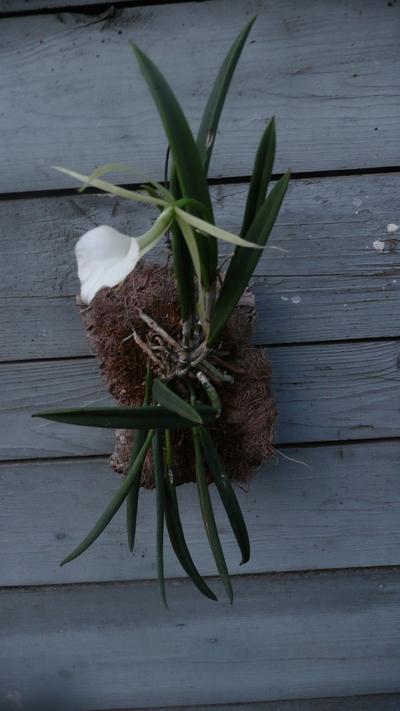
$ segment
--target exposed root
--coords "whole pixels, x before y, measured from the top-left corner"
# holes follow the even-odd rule
[[[98,359],[102,376],[109,391],[121,406],[138,406],[142,404],[147,360],[152,360],[154,376],[166,378],[171,388],[179,394],[186,391],[185,381],[189,379],[195,389],[197,401],[209,404],[209,398],[215,393],[222,406],[221,416],[215,419],[209,429],[229,477],[234,481],[247,482],[254,471],[272,451],[272,441],[277,412],[272,392],[269,384],[271,369],[263,351],[256,349],[251,342],[253,323],[241,308],[237,308],[230,319],[219,342],[214,349],[207,349],[204,341],[196,342],[190,349],[181,345],[182,329],[179,299],[173,274],[168,265],[157,265],[141,260],[119,289],[103,289],[97,294],[90,307],[82,307],[81,311],[92,349]],[[188,431],[172,432],[174,482],[178,484],[195,480],[195,473],[192,436]],[[116,448],[110,463],[115,470],[126,474],[132,441],[132,432],[118,430]],[[143,467],[142,485],[148,488],[155,487],[150,451]]]

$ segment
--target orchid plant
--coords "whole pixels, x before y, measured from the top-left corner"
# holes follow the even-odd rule
[[[160,213],[151,228],[139,237],[126,236],[108,225],[92,229],[79,239],[76,249],[82,301],[89,306],[100,289],[117,287],[132,271],[138,262],[170,230],[172,234],[172,257],[182,316],[181,339],[173,338],[146,313],[139,316],[156,332],[167,356],[162,362],[138,339],[138,347],[147,349],[148,363],[142,407],[82,408],[42,412],[35,415],[51,420],[85,426],[135,429],[128,474],[99,520],[83,541],[60,565],[70,562],[82,553],[96,540],[123,503],[127,500],[127,527],[129,548],[133,552],[141,472],[148,450],[152,446],[156,491],[157,524],[156,539],[158,581],[162,600],[166,606],[163,557],[164,521],[167,527],[173,549],[184,570],[202,593],[212,599],[216,597],[199,573],[188,550],[181,523],[173,473],[171,430],[188,429],[192,431],[197,488],[206,531],[219,574],[232,604],[233,592],[211,505],[205,468],[205,460],[220,495],[242,555],[242,564],[250,559],[250,547],[246,526],[232,486],[206,426],[221,413],[221,404],[218,389],[234,379],[216,360],[214,346],[248,284],[274,224],[287,189],[290,174],[283,175],[268,192],[275,154],[275,127],[273,118],[267,125],[257,151],[240,236],[232,234],[215,226],[207,175],[220,117],[230,82],[247,37],[256,18],[254,17],[242,30],[226,56],[211,92],[195,141],[179,103],[159,69],[136,45],[132,46],[141,70],[152,94],[163,123],[173,161],[168,183],[162,184],[126,165],[107,164],[88,176],[63,168],[57,169],[82,182],[84,187],[91,186],[114,195],[155,205]],[[105,181],[101,177],[111,171],[125,171],[140,175],[145,182],[140,193]],[[233,244],[235,248],[222,278],[218,258],[218,239]],[[194,383],[203,390],[204,400],[195,389]]]

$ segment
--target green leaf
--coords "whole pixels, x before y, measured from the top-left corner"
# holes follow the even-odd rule
[[[170,147],[179,181],[180,188],[183,197],[193,198],[199,201],[205,206],[207,213],[207,221],[214,222],[211,200],[204,169],[198,150],[183,112],[175,96],[165,78],[156,66],[133,42],[132,46],[143,75],[151,91],[164,127]],[[203,282],[207,289],[215,281],[218,255],[217,245],[212,238],[198,237],[198,247],[201,257]]]
[[[80,426],[101,427],[116,429],[148,429],[153,428],[168,429],[188,429],[193,427],[193,421],[175,414],[163,406],[156,407],[152,406],[145,407],[114,407],[92,408],[75,408],[60,410],[53,410],[36,413],[32,416],[54,421]],[[216,410],[209,406],[197,406],[195,409],[202,420],[203,424],[207,424],[214,419]]]
[[[262,137],[256,156],[248,194],[241,232],[241,236],[246,235],[250,228],[259,210],[262,206],[265,200],[269,183],[271,177],[275,155],[276,139],[275,122],[273,117],[268,124]]]
[[[54,169],[66,174],[77,179],[85,184],[89,183],[93,186],[98,188],[106,192],[123,197],[141,202],[150,203],[165,207],[168,205],[164,200],[150,196],[148,197],[137,192],[116,186],[111,183],[97,179],[90,180],[90,177],[61,167],[52,166]]]
[[[127,528],[128,544],[130,552],[133,552],[135,536],[138,504],[138,499],[141,479],[142,467],[136,469],[136,475],[134,476],[131,488],[127,496]],[[145,430],[135,430],[134,435],[128,472],[128,477],[135,464],[136,460],[146,439],[147,433]]]
[[[238,502],[232,486],[210,436],[206,429],[201,427],[201,441],[203,448],[209,467],[229,520],[240,550],[242,555],[241,565],[249,561],[250,555],[250,544],[246,525]]]
[[[94,180],[109,172],[128,172],[139,176],[144,179],[163,195],[164,200],[171,203],[174,203],[174,198],[170,192],[162,185],[158,182],[153,180],[149,175],[125,164],[115,163],[104,165],[96,169],[89,177],[85,185],[79,190],[82,191]],[[155,196],[160,199],[159,195]]]
[[[192,429],[195,449],[196,469],[196,480],[199,498],[205,527],[209,542],[217,567],[218,571],[227,593],[230,603],[233,604],[233,592],[227,567],[219,537],[213,511],[204,468],[200,438],[200,428],[196,427]]]
[[[158,584],[160,595],[163,603],[166,608],[168,607],[166,599],[165,589],[164,572],[163,547],[164,539],[164,470],[163,451],[162,436],[161,431],[157,428],[153,441],[153,453],[154,469],[156,488],[156,561]]]
[[[205,304],[204,289],[202,285],[202,264],[197,242],[191,226],[178,214],[176,214],[176,221],[184,237],[192,262],[197,277],[198,285],[198,299],[197,303],[200,319],[204,329],[205,327]]]
[[[194,266],[186,242],[177,222],[174,220],[171,226],[173,262],[174,272],[177,284],[182,313],[182,318],[183,324],[194,319],[196,308],[196,302],[194,276]],[[182,195],[176,171],[172,166],[170,182],[170,189],[176,200],[180,199]]]
[[[153,382],[153,396],[155,400],[170,411],[186,419],[198,424],[202,424],[202,419],[201,417],[191,404],[185,401],[180,397],[169,389],[161,380],[158,379]]]
[[[188,223],[197,230],[213,235],[215,237],[244,248],[255,248],[262,249],[263,245],[254,244],[253,242],[245,240],[238,236],[224,230],[184,211],[177,207],[175,207],[176,220],[181,219]]]
[[[192,559],[185,540],[180,515],[175,487],[171,482],[167,471],[164,478],[165,486],[165,515],[167,527],[172,547],[183,569],[201,593],[210,599],[217,601],[217,597],[215,595],[207,585],[199,573]]]
[[[128,475],[100,518],[90,532],[76,549],[61,562],[61,566],[73,560],[83,553],[100,535],[117,512],[128,494],[138,471],[142,466],[153,437],[155,433],[153,428],[148,434],[145,442],[135,462],[131,467]]]
[[[249,249],[242,247],[237,248],[228,268],[210,324],[210,331],[207,346],[211,347],[222,330],[238,302],[254,271],[262,251]],[[264,246],[266,243],[274,224],[286,192],[291,174],[287,173],[281,178],[268,195],[246,235],[246,240]]]
[[[146,184],[142,184],[141,188],[146,191],[149,195],[150,196],[154,198],[159,199],[159,195],[157,191],[153,188]],[[164,208],[163,206],[159,205],[158,207],[160,212],[163,212]]]
[[[204,112],[200,126],[197,139],[197,144],[204,167],[207,175],[220,117],[232,77],[246,40],[249,33],[256,19],[255,15],[239,34],[229,51],[219,71]]]

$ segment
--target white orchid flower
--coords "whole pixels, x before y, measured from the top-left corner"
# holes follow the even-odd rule
[[[79,240],[76,245],[75,250],[78,266],[78,274],[81,284],[81,298],[84,303],[89,305],[98,291],[105,287],[114,287],[123,281],[132,271],[141,257],[158,242],[170,226],[174,211],[172,207],[167,207],[161,214],[149,231],[137,238],[131,237],[121,233],[109,226],[103,225],[86,232]]]
[[[164,208],[162,212],[151,229],[143,235],[137,238],[127,236],[108,226],[101,226],[86,233],[81,237],[76,246],[76,255],[78,263],[78,273],[81,283],[81,300],[88,305],[102,287],[112,287],[122,282],[134,268],[139,259],[158,242],[168,229],[174,217],[178,222],[192,258],[199,285],[201,284],[201,265],[193,231],[210,235],[236,245],[256,249],[264,247],[247,241],[183,210],[182,206],[192,203],[195,207],[200,205],[196,200],[185,198],[175,201],[173,195],[162,185],[136,170],[121,164],[109,164],[97,169],[90,177],[64,168],[52,166],[57,170],[83,182],[84,186],[81,190],[90,185],[115,195],[157,205]],[[151,195],[144,195],[99,179],[103,173],[120,170],[133,172],[145,178],[165,199]],[[204,293],[200,285],[199,293],[199,311],[202,322],[204,321]]]

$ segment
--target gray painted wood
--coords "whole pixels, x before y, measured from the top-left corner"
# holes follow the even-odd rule
[[[83,8],[92,5],[99,5],[98,0],[0,0],[0,13],[16,13],[30,12],[42,10],[52,10],[56,11],[61,9],[65,10],[65,8],[76,8],[77,12],[81,6]],[[118,5],[126,0],[114,0],[113,5]],[[98,18],[104,15],[104,11],[98,14]],[[97,19],[96,14],[95,17],[90,19]]]
[[[286,250],[267,249],[256,270],[255,285],[259,318],[254,340],[260,344],[397,336],[400,326],[398,300],[400,281],[399,273],[398,232],[389,234],[386,228],[389,223],[400,224],[400,217],[394,197],[400,189],[400,175],[385,175],[293,181],[270,240],[270,246]],[[88,355],[87,342],[72,298],[79,288],[73,251],[74,242],[85,231],[99,224],[109,224],[128,234],[139,234],[146,230],[154,214],[154,210],[126,201],[117,201],[104,195],[78,195],[61,198],[3,201],[2,206],[3,229],[0,234],[1,270],[0,289],[1,361]],[[212,189],[217,225],[239,232],[247,191],[247,185],[229,185]],[[163,246],[148,255],[158,260],[166,258]],[[382,250],[373,247],[376,242],[385,244]],[[221,253],[227,255],[229,249],[221,245]]]
[[[280,413],[276,438],[278,443],[316,442],[387,437],[398,437],[400,432],[399,391],[400,374],[398,369],[399,345],[397,341],[326,344],[304,346],[272,347],[267,351],[273,367],[272,384]],[[99,454],[110,454],[114,445],[113,430],[77,427],[31,418],[33,412],[61,408],[112,404],[113,400],[105,393],[94,358],[62,361],[3,364],[0,369],[0,427],[3,434],[0,455],[2,460]]]
[[[156,582],[148,582],[4,592],[1,597],[3,614],[2,629],[0,694],[3,699],[9,693],[28,695],[56,685],[60,694],[76,693],[82,709],[109,709],[166,705],[209,704],[395,692],[400,692],[399,670],[400,572],[383,570],[326,574],[239,578],[234,581],[236,597],[232,608],[222,596],[219,604],[201,598],[185,582],[177,581],[166,588],[171,607],[166,611],[159,602]]]
[[[400,329],[399,316],[400,279],[389,279],[385,277],[332,277],[323,275],[316,277],[271,277],[263,279],[258,278],[254,286],[258,318],[253,341],[258,345],[328,341],[363,338],[397,337]],[[33,297],[0,299],[0,325],[2,340],[0,347],[0,360],[6,361],[87,356],[90,352],[84,328],[75,305],[75,298],[71,297],[47,298]]]
[[[399,231],[389,235],[386,228],[389,223],[399,224],[399,208],[395,198],[400,189],[400,173],[386,175],[339,177],[308,180],[292,180],[268,244],[275,249],[268,249],[260,259],[255,272],[255,277],[298,276],[382,276],[395,278],[399,275],[398,256]],[[147,229],[158,213],[151,207],[105,195],[74,195],[42,199],[6,200],[2,202],[3,229],[1,233],[2,273],[0,296],[36,297],[73,296],[78,288],[73,250],[75,242],[86,231],[101,224],[109,224],[126,234],[138,235]],[[237,233],[240,229],[248,188],[245,184],[212,187],[211,191],[216,223],[223,228]],[[165,247],[161,245],[150,252],[148,256],[165,254]],[[230,248],[220,243],[221,255],[229,254]],[[374,247],[376,241],[385,243],[383,249]]]
[[[354,696],[347,698],[302,699],[254,703],[204,706],[180,706],[179,711],[398,711],[400,704],[400,694],[375,694],[371,696]],[[173,711],[173,707],[164,708],[158,708],[158,711]],[[144,709],[141,711],[155,711],[148,709]]]
[[[80,12],[2,19],[1,63],[3,68],[1,170],[3,191],[38,190],[73,185],[68,178],[60,176],[56,182],[49,165],[63,165],[86,173],[107,162],[128,162],[157,178],[162,178],[166,141],[148,91],[133,58],[129,42],[132,38],[163,68],[183,105],[195,132],[213,80],[233,39],[254,11],[259,15],[228,97],[211,169],[213,176],[250,175],[255,151],[267,118],[276,115],[278,128],[277,172],[322,170],[397,165],[400,134],[400,109],[397,99],[397,80],[399,72],[398,5],[378,4],[373,0],[339,0],[335,3],[306,0],[300,6],[287,0],[262,1],[220,0],[204,3],[165,4],[142,8],[116,8],[115,17],[97,23]]]
[[[210,489],[221,539],[230,571],[233,575],[281,571],[400,565],[400,485],[398,473],[399,446],[397,441],[388,441],[336,446],[285,448],[256,474],[247,491],[237,488],[236,492],[248,527],[252,550],[250,562],[241,568],[239,552],[214,487]],[[0,466],[1,492],[0,523],[2,545],[0,551],[0,586],[11,586],[150,579],[155,579],[155,493],[142,490],[140,497],[135,553],[133,559],[126,544],[125,505],[96,543],[78,559],[60,569],[59,564],[82,540],[103,511],[119,486],[120,478],[110,470],[105,460],[81,460],[17,463]],[[183,524],[189,547],[200,571],[205,575],[215,575],[215,567],[204,531],[195,485],[187,485],[178,489]],[[169,578],[186,577],[171,550],[167,534],[165,540],[165,575]]]

